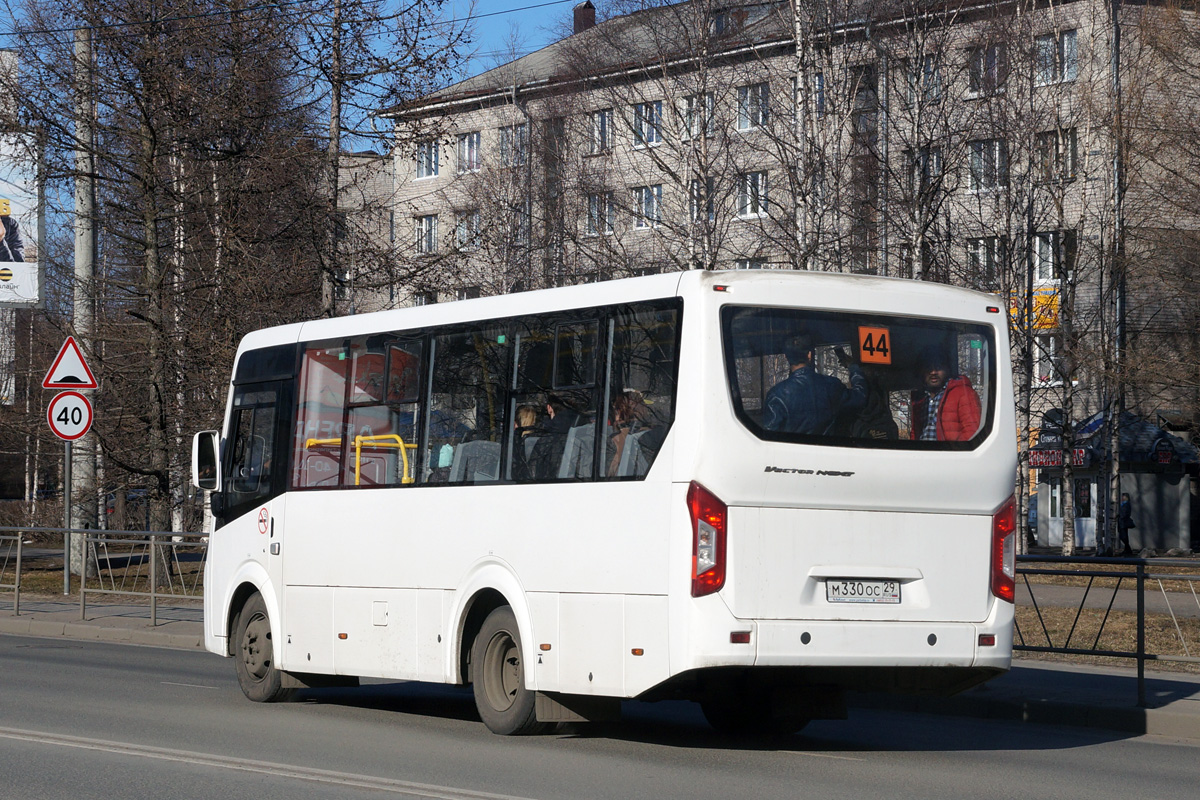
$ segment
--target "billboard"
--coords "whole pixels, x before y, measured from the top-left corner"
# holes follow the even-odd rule
[[[0,134],[0,306],[34,306],[40,303],[41,283],[37,237],[38,228],[36,139],[31,134]]]

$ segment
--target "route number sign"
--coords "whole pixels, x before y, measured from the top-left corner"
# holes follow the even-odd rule
[[[87,433],[93,422],[93,411],[90,401],[83,395],[75,391],[64,391],[55,396],[48,406],[47,415],[48,422],[53,433],[60,438],[69,441],[77,440]]]
[[[890,365],[892,361],[890,330],[885,327],[875,327],[859,326],[858,331],[860,362],[867,364],[881,364]]]

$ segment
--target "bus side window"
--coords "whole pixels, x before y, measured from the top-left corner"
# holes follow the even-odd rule
[[[610,399],[602,463],[607,477],[644,477],[655,460],[673,420],[676,391],[676,355],[678,348],[678,312],[675,308],[664,309],[634,305],[620,309],[613,322],[608,395]]]
[[[506,398],[505,384],[508,373],[508,336],[504,327],[493,326],[471,331],[436,336],[433,354],[433,373],[427,426],[427,444],[421,473],[423,482],[436,483],[458,482],[469,483],[493,481],[500,479],[500,451],[503,434]]]
[[[228,477],[232,506],[268,496],[271,490],[273,451],[275,439],[276,411],[274,405],[277,394],[273,391],[244,392],[239,388],[235,401],[236,416],[233,429],[234,435]]]
[[[293,488],[337,486],[341,461],[343,422],[350,363],[343,342],[312,343],[306,347],[303,358],[299,384],[298,413],[293,439],[293,468],[291,484]]]

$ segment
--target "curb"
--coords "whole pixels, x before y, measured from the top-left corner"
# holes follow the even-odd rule
[[[203,649],[203,635],[173,632],[161,624],[155,628],[150,626],[148,621],[139,626],[127,627],[116,627],[84,621],[66,622],[29,618],[0,616],[0,633],[41,637],[66,637],[86,640],[136,644],[177,649]]]

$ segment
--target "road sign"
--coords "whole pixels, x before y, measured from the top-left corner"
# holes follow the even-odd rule
[[[96,389],[98,384],[73,337],[68,336],[42,383],[44,389]]]
[[[69,441],[77,440],[87,433],[93,421],[93,412],[91,404],[85,396],[76,391],[64,391],[55,396],[48,407],[47,418],[52,432],[60,438]]]

